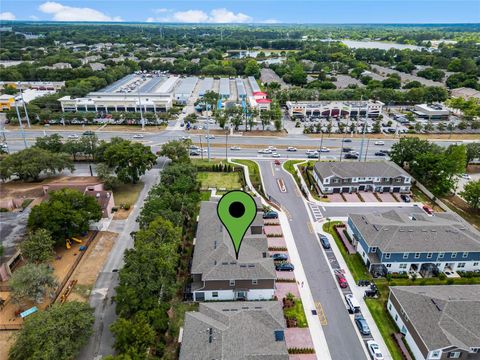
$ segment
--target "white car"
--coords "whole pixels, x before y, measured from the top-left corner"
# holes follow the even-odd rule
[[[315,150],[306,150],[306,154],[308,155],[309,154],[313,154],[318,152]]]
[[[269,146],[268,149],[272,151],[276,151],[277,150],[276,147],[272,146]]]
[[[136,139],[143,139],[144,137],[144,135],[140,134],[137,134],[133,135],[133,138]]]
[[[287,148],[287,151],[291,152],[295,152],[298,150],[294,147],[291,147],[291,146]]]
[[[68,139],[77,139],[80,137],[76,134],[70,134],[72,135],[68,135]]]
[[[370,354],[373,360],[382,360],[384,359],[383,355],[380,350],[379,346],[375,341],[371,340],[367,341],[367,347]]]
[[[263,150],[259,150],[258,153],[263,154],[271,154],[272,152],[272,150],[268,149],[261,149]]]
[[[461,176],[462,178],[467,180],[471,180],[471,176],[470,175],[465,173],[466,174],[462,174]]]
[[[326,147],[321,147],[320,150],[320,152],[330,152],[330,149]]]
[[[215,136],[213,135],[206,135],[205,138],[208,139],[215,139]]]
[[[274,158],[280,158],[280,154],[275,152],[274,152],[270,155]]]
[[[238,146],[233,146],[229,148],[231,149],[229,150],[232,150],[237,151],[242,149]]]
[[[385,145],[384,141],[376,141],[375,140],[374,145],[381,146]]]
[[[182,135],[181,140],[187,141],[185,140],[189,140],[192,138],[189,136],[183,136]]]

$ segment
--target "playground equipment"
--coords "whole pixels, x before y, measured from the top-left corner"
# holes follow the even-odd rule
[[[70,239],[66,239],[66,248],[69,249],[71,248],[71,240]]]
[[[72,291],[74,286],[76,285],[77,281],[76,279],[72,280],[71,280],[69,284],[60,297],[60,303],[62,304],[65,302]]]
[[[70,239],[78,243],[84,243],[82,242],[84,241],[77,238],[73,237]]]

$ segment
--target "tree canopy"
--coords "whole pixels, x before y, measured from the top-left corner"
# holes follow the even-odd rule
[[[23,258],[30,262],[39,263],[46,262],[52,259],[54,254],[53,247],[55,243],[49,232],[50,231],[40,228],[33,232],[29,232],[24,240],[20,243],[20,248]]]
[[[9,281],[9,285],[11,289],[13,302],[22,303],[28,300],[32,301],[38,304],[42,303],[48,295],[53,295],[54,289],[57,285],[57,283],[53,273],[53,269],[45,264],[38,264],[28,263],[14,271]]]

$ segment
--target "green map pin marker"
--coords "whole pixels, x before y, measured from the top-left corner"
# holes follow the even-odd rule
[[[256,204],[252,196],[245,192],[239,190],[235,190],[229,192],[222,196],[217,206],[217,213],[220,220],[227,230],[233,243],[237,260],[239,251],[244,235],[254,220],[257,212]]]

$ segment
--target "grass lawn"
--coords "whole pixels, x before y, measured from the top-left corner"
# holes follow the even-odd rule
[[[296,318],[297,320],[297,326],[300,328],[304,328],[308,327],[308,325],[303,306],[302,301],[299,299],[295,299],[295,304],[292,308],[284,309],[284,313],[285,317],[290,318]]]
[[[210,200],[211,192],[207,190],[203,191],[200,191],[201,199],[201,201],[208,201]]]
[[[258,192],[259,191],[262,195],[263,193],[262,182],[261,183],[260,171],[258,165],[255,161],[250,160],[238,159],[234,159],[233,161],[240,164],[245,165],[248,167],[249,171],[250,180],[252,184]]]
[[[356,282],[360,279],[367,279],[371,280],[372,278],[359,254],[350,255],[345,248],[341,240],[336,233],[334,229],[334,225],[343,224],[339,221],[331,221],[323,225],[323,230],[331,234],[335,241],[350,271]]]
[[[441,199],[451,210],[455,212],[462,217],[468,222],[473,225],[479,230],[480,230],[480,216],[478,212],[476,213],[472,210],[467,207],[468,208],[461,208],[459,203],[458,202],[458,196],[456,202],[453,196],[452,198],[445,197]]]
[[[144,182],[139,182],[136,184],[122,184],[115,186],[113,190],[115,205],[118,206],[122,204],[128,204],[132,205],[136,203],[140,193],[144,186]]]
[[[226,163],[225,159],[220,159],[216,158],[214,159],[212,158],[209,162],[205,155],[205,157],[204,159],[198,158],[192,158],[191,161],[194,166],[201,167],[209,166],[213,164]]]
[[[223,188],[229,190],[239,189],[243,187],[242,186],[240,175],[236,172],[231,172],[227,173],[221,172],[198,172],[197,177],[201,184],[201,189],[216,188]]]

